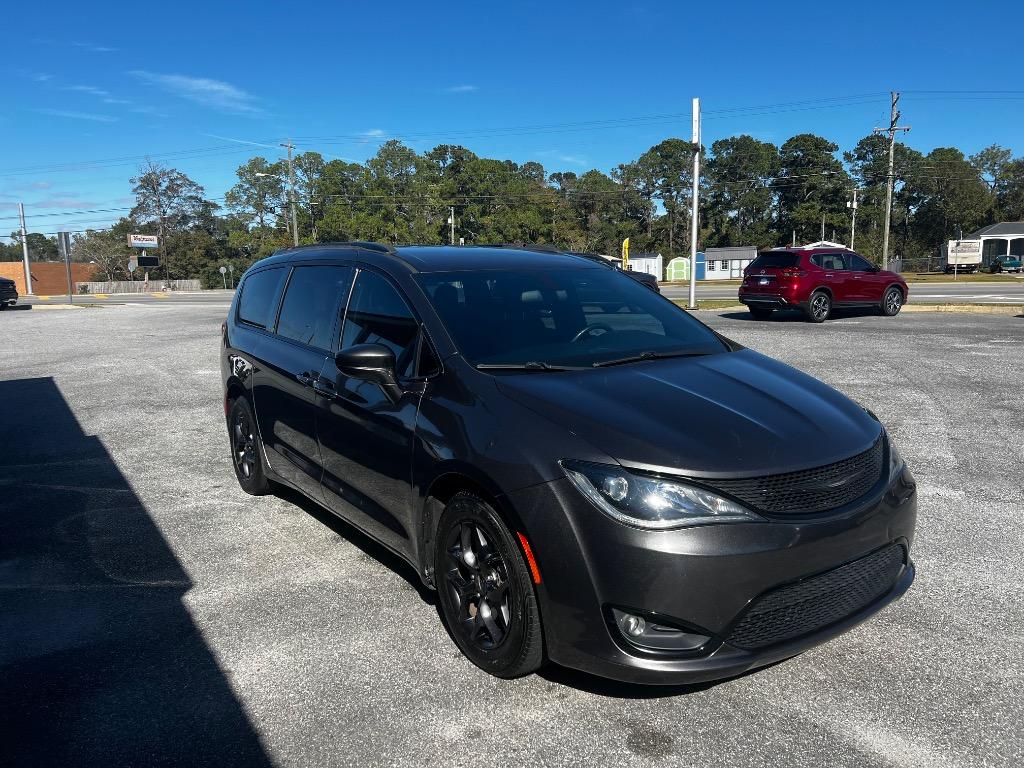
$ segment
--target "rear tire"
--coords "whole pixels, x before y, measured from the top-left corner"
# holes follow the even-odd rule
[[[773,312],[773,308],[769,307],[756,307],[752,305],[748,305],[748,309],[750,313],[755,320],[766,320],[770,318]]]
[[[228,417],[228,429],[233,465],[237,479],[242,490],[251,495],[260,496],[269,493],[271,488],[263,466],[263,449],[254,415],[250,405],[243,395],[233,401]]]
[[[832,309],[832,301],[830,295],[824,291],[820,290],[814,292],[809,299],[806,312],[808,319],[813,323],[823,323],[829,316]]]
[[[484,671],[501,678],[513,678],[533,673],[545,663],[540,617],[530,572],[518,543],[490,506],[480,498],[468,492],[459,492],[450,500],[440,518],[435,537],[434,568],[441,614],[455,643],[466,657]]]
[[[890,317],[897,315],[901,310],[903,302],[903,295],[899,288],[894,287],[890,287],[886,292],[882,300],[881,309],[883,315]]]

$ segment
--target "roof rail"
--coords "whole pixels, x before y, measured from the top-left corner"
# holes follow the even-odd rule
[[[347,245],[359,247],[368,250],[397,255],[397,252],[393,246],[373,241],[346,241],[348,242],[334,243],[338,245]]]
[[[475,244],[482,247],[495,248],[506,248],[524,250],[547,253],[558,253],[560,254],[571,253],[571,250],[557,246],[553,244],[532,244],[514,243],[492,244],[482,244]]]

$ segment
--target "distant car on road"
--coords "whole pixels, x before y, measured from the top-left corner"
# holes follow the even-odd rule
[[[811,248],[787,248],[762,252],[745,270],[738,297],[756,319],[767,319],[775,309],[796,308],[802,309],[811,322],[820,323],[829,317],[834,307],[878,307],[885,316],[895,316],[908,298],[908,283],[897,273],[881,270],[856,253],[847,249]]]
[[[624,272],[626,275],[654,291],[660,293],[660,290],[656,276],[643,272],[631,270],[623,270],[621,266],[621,261],[617,259],[604,256],[600,254],[583,252],[570,252],[574,255],[589,259],[596,262],[602,263],[611,268]]]
[[[14,281],[6,278],[0,278],[0,309],[10,306],[14,306],[19,298]]]
[[[991,263],[989,268],[991,273],[1008,272],[1020,273],[1022,270],[1022,260],[1021,256],[1015,255],[1002,255],[994,258]]]

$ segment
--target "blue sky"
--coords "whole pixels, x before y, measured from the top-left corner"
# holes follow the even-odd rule
[[[955,144],[969,153],[996,142],[1024,156],[1024,98],[1019,49],[1024,3],[903,2],[898,4],[545,2],[485,3],[219,3],[19,3],[5,10],[4,106],[0,113],[0,233],[15,229],[16,202],[25,202],[33,231],[101,227],[121,215],[120,210],[82,214],[75,211],[131,206],[129,178],[145,154],[188,172],[216,200],[231,185],[235,168],[253,154],[278,157],[277,143],[291,136],[300,149],[363,162],[386,137],[399,137],[421,152],[439,143],[461,143],[482,155],[543,163],[547,171],[613,168],[670,135],[689,139],[691,98],[701,96],[705,114],[703,143],[740,132],[778,143],[798,132],[818,132],[847,148],[888,118],[888,90],[901,90],[907,143],[923,151]]]

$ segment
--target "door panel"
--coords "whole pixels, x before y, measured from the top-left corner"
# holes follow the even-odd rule
[[[399,379],[407,393],[393,403],[379,385],[343,375],[331,361],[317,385],[318,420],[317,431],[324,468],[323,487],[326,505],[386,545],[403,554],[412,555],[414,538],[411,481],[413,439],[422,384],[408,379],[413,374],[420,331],[418,322],[397,289],[383,276],[370,270],[358,271],[342,329],[340,348],[366,343],[380,343],[395,351]]]
[[[326,353],[277,339],[267,339],[262,364],[255,373],[254,404],[261,435],[273,470],[315,499],[321,499],[320,484],[322,473],[319,448],[316,437],[316,405],[313,388],[328,360]]]
[[[340,307],[347,298],[354,270],[344,265],[300,264],[292,269],[288,277],[278,315],[272,329],[276,335],[267,341],[268,354],[258,375],[259,394],[256,399],[257,418],[273,469],[313,498],[322,501],[321,481],[323,472],[316,430],[316,401],[314,389],[326,367],[335,368],[329,353]]]
[[[823,285],[831,291],[833,298],[833,303],[840,304],[850,300],[848,297],[850,290],[846,258],[843,254],[832,254],[826,253],[813,256],[813,262],[822,268]]]
[[[874,266],[858,255],[852,254],[847,256],[851,269],[850,273],[855,289],[854,297],[851,301],[866,303],[880,303],[887,281]]]

